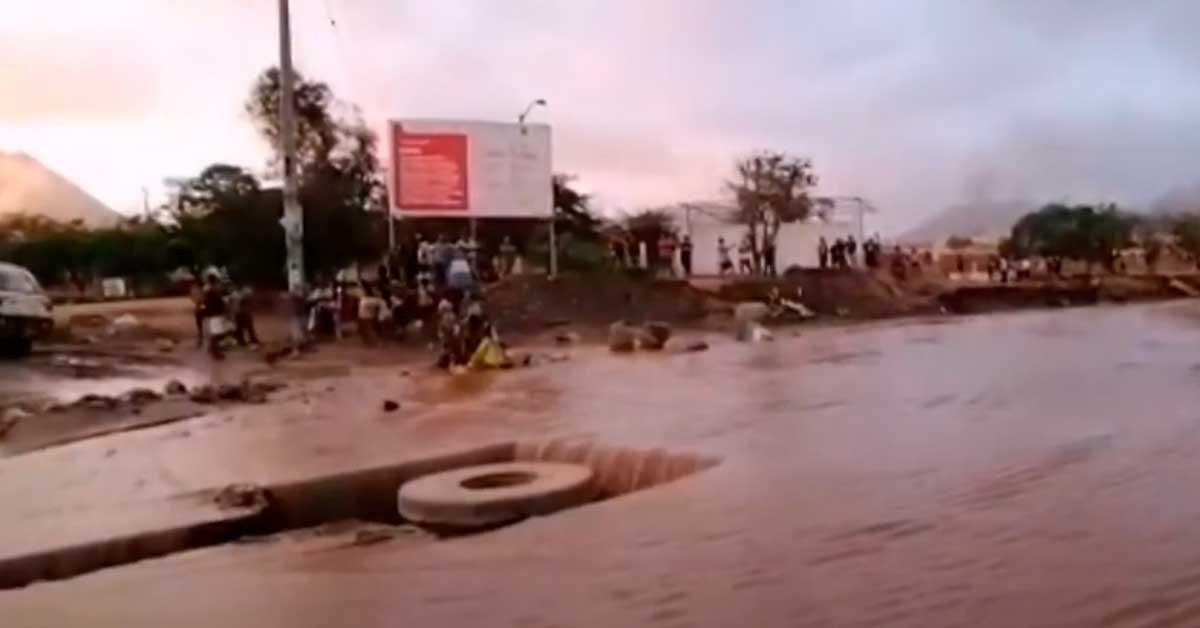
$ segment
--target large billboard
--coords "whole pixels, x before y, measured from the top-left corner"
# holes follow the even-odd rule
[[[390,162],[390,200],[392,211],[406,217],[523,218],[549,218],[552,213],[551,154],[550,127],[543,124],[522,125],[495,122],[425,119],[392,120],[389,125]]]

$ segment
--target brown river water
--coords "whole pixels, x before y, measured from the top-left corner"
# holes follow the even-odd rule
[[[333,550],[295,545],[211,548],[0,594],[3,625],[206,626],[972,626],[1089,626],[1134,627],[1200,626],[1200,304],[1162,304],[909,321],[781,333],[777,342],[751,345],[719,340],[704,354],[613,357],[590,347],[573,350],[571,361],[510,373],[381,385],[386,373],[347,378],[321,398],[202,429],[148,452],[169,430],[124,436],[0,462],[0,500],[39,491],[94,503],[137,486],[146,500],[240,479],[263,481],[379,462],[433,448],[517,438],[561,436],[719,456],[722,464],[684,480],[487,533],[442,541]],[[403,417],[380,416],[376,405],[384,388],[403,396]],[[102,449],[119,448],[109,467]]]

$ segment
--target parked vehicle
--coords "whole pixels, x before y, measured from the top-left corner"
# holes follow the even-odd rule
[[[34,276],[27,269],[8,263],[0,262],[0,355],[22,357],[30,353],[35,340],[46,336],[53,328],[52,306],[49,298],[44,292]]]

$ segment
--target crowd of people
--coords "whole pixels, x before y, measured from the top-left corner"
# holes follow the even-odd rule
[[[691,277],[694,273],[693,260],[694,246],[690,235],[678,236],[666,230],[654,243],[640,242],[627,233],[612,234],[609,239],[609,258],[613,268],[624,269],[644,266],[657,276],[678,277]],[[773,277],[781,274],[776,243],[768,240],[757,246],[748,233],[733,245],[722,236],[716,241],[718,275],[758,275]],[[844,238],[837,238],[831,245],[822,235],[817,246],[818,265],[821,269],[858,267],[877,268],[882,264],[883,250],[880,238],[876,235],[860,243],[851,235]]]
[[[494,249],[492,256],[482,255],[484,249],[473,239],[464,237],[453,241],[444,235],[429,241],[420,235],[398,248],[371,273],[350,269],[333,276],[318,274],[301,305],[304,331],[310,339],[342,339],[348,327],[354,327],[362,343],[370,347],[389,340],[403,340],[407,335],[422,332],[441,348],[438,364],[446,368],[483,361],[493,366],[504,360],[503,347],[485,312],[481,282],[513,273],[518,263],[517,248],[507,236]],[[205,346],[214,357],[220,359],[231,342],[254,348],[259,344],[249,300],[250,290],[211,272],[192,290],[198,346]]]
[[[779,275],[776,244],[769,241],[756,248],[750,237],[746,235],[734,250],[723,237],[718,237],[717,248],[718,271],[720,275],[738,274],[745,275],[760,274],[770,277]],[[819,269],[859,267],[859,244],[852,235],[845,238],[837,238],[831,246],[823,235],[819,238],[817,246],[817,259]],[[861,249],[862,263],[869,268],[878,268],[881,262],[882,248],[878,235],[863,242]],[[733,255],[736,251],[737,263],[735,267]]]

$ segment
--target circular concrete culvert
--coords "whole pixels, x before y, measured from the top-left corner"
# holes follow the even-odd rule
[[[512,522],[529,516],[542,515],[591,501],[597,495],[592,469],[584,465],[538,462],[510,462],[467,467],[420,477],[402,485],[398,494],[398,509],[401,516],[414,523],[460,529],[484,528]]]

